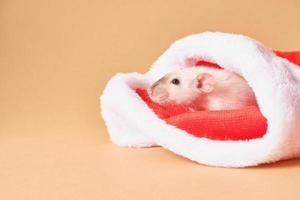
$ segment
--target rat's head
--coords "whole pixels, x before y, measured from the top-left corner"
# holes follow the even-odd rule
[[[182,104],[186,105],[190,104],[202,95],[210,93],[214,89],[213,84],[214,86],[214,79],[212,75],[207,73],[200,73],[194,70],[182,69],[168,74],[163,77],[154,83],[151,87],[149,91],[151,100],[157,103],[162,104]]]

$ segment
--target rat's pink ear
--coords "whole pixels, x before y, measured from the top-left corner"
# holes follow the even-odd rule
[[[202,73],[197,76],[197,88],[199,88],[199,90],[206,93],[210,93],[214,89],[214,85],[215,81],[213,76],[207,73]]]

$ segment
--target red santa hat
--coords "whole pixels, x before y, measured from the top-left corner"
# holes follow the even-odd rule
[[[134,73],[119,73],[112,77],[107,84],[101,97],[101,113],[106,124],[111,141],[119,146],[140,147],[161,146],[177,154],[206,165],[229,167],[243,167],[278,161],[284,159],[300,157],[300,52],[275,52],[256,41],[243,35],[215,32],[207,32],[189,36],[174,42],[153,64],[148,72],[144,74]],[[248,107],[240,110],[222,111],[202,111],[190,113],[187,108],[172,106],[174,107],[161,106],[153,102],[147,97],[146,89],[155,81],[167,73],[177,69],[203,64],[208,66],[219,67],[236,73],[242,76],[253,90],[257,99],[258,107]]]

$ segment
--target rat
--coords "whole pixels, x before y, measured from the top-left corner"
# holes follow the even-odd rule
[[[149,88],[148,92],[151,100],[162,105],[174,104],[186,106],[192,111],[203,110],[226,110],[239,109],[248,106],[257,105],[254,93],[246,80],[237,74],[221,69],[212,68],[203,66],[198,66],[196,67],[191,67],[185,68],[168,73],[157,81]]]

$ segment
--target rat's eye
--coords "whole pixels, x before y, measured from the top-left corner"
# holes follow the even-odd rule
[[[173,79],[172,79],[171,83],[175,85],[179,85],[180,83],[179,79],[175,78]]]

